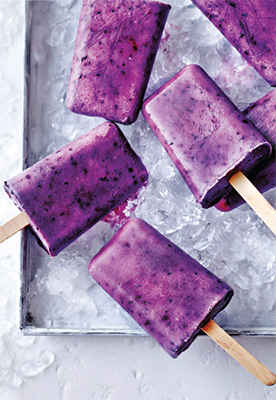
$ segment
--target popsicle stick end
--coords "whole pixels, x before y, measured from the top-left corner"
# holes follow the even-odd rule
[[[4,242],[4,241],[18,232],[30,224],[27,216],[25,212],[22,212],[4,224],[0,227],[0,243]]]
[[[229,354],[245,368],[258,379],[264,384],[268,386],[273,386],[276,382],[276,375],[266,367],[252,355],[240,345],[218,325],[214,321],[210,320],[205,326],[201,328],[202,330],[218,344]]]
[[[256,213],[272,231],[276,236],[276,211],[257,189],[243,173],[240,171],[234,175],[230,178],[229,182],[241,196]]]

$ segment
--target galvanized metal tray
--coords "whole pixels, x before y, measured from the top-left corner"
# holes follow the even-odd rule
[[[221,213],[215,209],[203,210],[196,203],[171,161],[141,115],[133,125],[122,128],[132,146],[146,164],[150,174],[149,184],[130,205],[131,213],[145,219],[187,252],[234,287],[235,295],[228,308],[218,316],[217,320],[229,334],[264,336],[276,336],[275,288],[275,238],[249,208],[245,205],[229,213]],[[87,334],[108,335],[145,335],[144,331],[106,295],[102,292],[88,275],[87,268],[89,260],[114,233],[119,227],[112,215],[112,223],[100,222],[52,261],[27,228],[22,235],[21,302],[21,327],[25,334],[32,335]],[[65,97],[81,4],[81,0],[35,1],[26,0],[25,100],[24,143],[24,169],[103,121],[99,118],[91,118],[73,114],[65,107]],[[188,63],[198,63],[209,73],[236,104],[242,108],[261,97],[271,89],[240,56],[189,0],[183,1],[170,1],[172,7],[156,59],[146,96],[151,93]],[[271,204],[276,205],[276,193],[274,189],[266,195]]]

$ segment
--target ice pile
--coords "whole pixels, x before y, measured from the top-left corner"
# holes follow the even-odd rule
[[[149,185],[141,191],[138,198],[129,203],[124,212],[126,216],[134,214],[144,219],[206,267],[225,280],[235,289],[235,295],[229,307],[217,318],[229,330],[253,330],[259,327],[272,328],[275,324],[276,289],[275,284],[276,249],[273,235],[246,204],[230,213],[222,213],[214,208],[204,210],[198,205],[173,164],[141,115],[135,123],[122,129],[133,148],[140,156],[150,173]],[[32,235],[28,234],[28,282],[26,324],[30,332],[44,333],[49,332],[125,332],[143,333],[136,323],[100,289],[88,275],[87,266],[91,258],[114,233],[119,227],[112,223],[100,222],[65,251],[52,260],[40,249]],[[28,165],[33,163],[103,122],[98,118],[91,118],[71,113],[64,104],[81,2],[65,1],[34,2],[31,71],[32,82],[30,124],[28,147]],[[270,87],[241,57],[237,52],[189,0],[173,0],[171,9],[147,91],[148,96],[187,64],[196,63],[202,66],[241,110],[268,92]],[[264,195],[276,207],[275,189]]]

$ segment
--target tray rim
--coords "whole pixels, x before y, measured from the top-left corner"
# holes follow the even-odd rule
[[[77,328],[71,329],[67,328],[39,328],[31,326],[26,326],[22,328],[24,335],[29,336],[54,336],[58,335],[75,336],[81,335],[104,336],[134,336],[147,337],[149,336],[144,330],[127,329],[124,331],[117,329],[103,329],[97,328],[93,329],[85,328]],[[228,328],[224,328],[225,332],[232,336],[239,336],[262,337],[275,337],[275,333],[274,328],[257,328],[250,330],[251,329]],[[200,332],[198,336],[205,336],[204,332]]]
[[[28,308],[28,300],[27,296],[28,290],[28,244],[28,227],[21,232],[21,245],[20,258],[21,262],[20,275],[20,316],[19,327],[24,335],[35,336],[73,335],[74,336],[80,335],[117,336],[149,336],[142,328],[138,329],[129,328],[124,331],[119,329],[111,328],[50,328],[38,327],[27,324]],[[23,130],[23,169],[27,169],[28,147],[29,114],[30,106],[30,73],[31,65],[30,61],[31,55],[31,41],[32,37],[31,33],[32,29],[33,5],[36,1],[25,0],[25,28],[24,75],[24,92],[23,99],[24,103]],[[240,336],[265,337],[276,337],[276,326],[274,327],[238,328],[224,327],[224,329],[229,335]],[[200,335],[204,335],[202,332]]]
[[[24,63],[24,91],[23,98],[24,104],[23,111],[24,109],[23,122],[23,166],[22,164],[23,171],[27,166],[27,153],[29,120],[30,92],[30,60],[31,38],[32,12],[32,6],[30,0],[25,0],[25,20]],[[27,269],[27,262],[28,258],[27,253],[27,229],[21,230],[21,249],[20,256],[21,260],[20,277],[20,329],[24,331],[26,326],[27,308],[27,294],[28,290]]]

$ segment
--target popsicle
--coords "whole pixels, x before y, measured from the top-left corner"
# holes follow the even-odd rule
[[[256,71],[272,86],[276,86],[276,4],[275,0],[232,0],[192,0],[193,2],[228,40]]]
[[[244,114],[271,144],[273,149],[270,158],[261,165],[257,170],[252,172],[249,176],[250,181],[255,185],[258,190],[262,193],[275,187],[276,185],[276,90],[275,88],[263,97],[249,106],[248,108],[243,111]],[[243,199],[237,192],[233,190],[215,206],[222,211],[230,211],[244,203]]]
[[[141,108],[143,97],[146,89],[166,20],[170,9],[169,5],[154,1],[108,0],[104,1],[94,0],[84,0],[80,17],[66,99],[67,106],[73,112],[90,116],[98,116],[116,122],[129,125],[135,121]]]
[[[46,251],[53,257],[57,254],[134,193],[145,183],[148,177],[147,171],[137,154],[133,151],[120,129],[113,123],[105,122],[98,126],[32,166],[5,182],[5,190],[17,206],[23,213],[24,221],[27,219],[33,232],[37,237]],[[3,226],[0,230],[0,241],[6,240],[7,227]]]
[[[189,65],[184,68],[148,98],[143,103],[143,115],[180,172],[198,202],[205,208],[209,208],[217,203],[232,190],[232,185],[244,197],[249,193],[246,200],[276,234],[276,212],[272,207],[259,193],[253,195],[248,190],[256,190],[247,179],[244,174],[249,174],[255,167],[270,156],[271,146],[257,130],[232,103],[210,77],[198,65]],[[261,198],[261,205],[250,204],[251,198],[259,200],[259,194]],[[249,188],[246,192],[242,193],[248,182]]]
[[[242,348],[238,348],[238,344],[225,333],[212,319],[219,312],[228,304],[233,294],[233,289],[205,268],[143,220],[134,218],[126,222],[92,260],[89,265],[89,273],[95,280],[148,334],[152,336],[167,353],[174,359],[190,346],[202,329],[221,344],[247,368],[265,383],[270,385],[276,383],[276,376],[262,365]],[[244,353],[246,359],[244,363]]]

